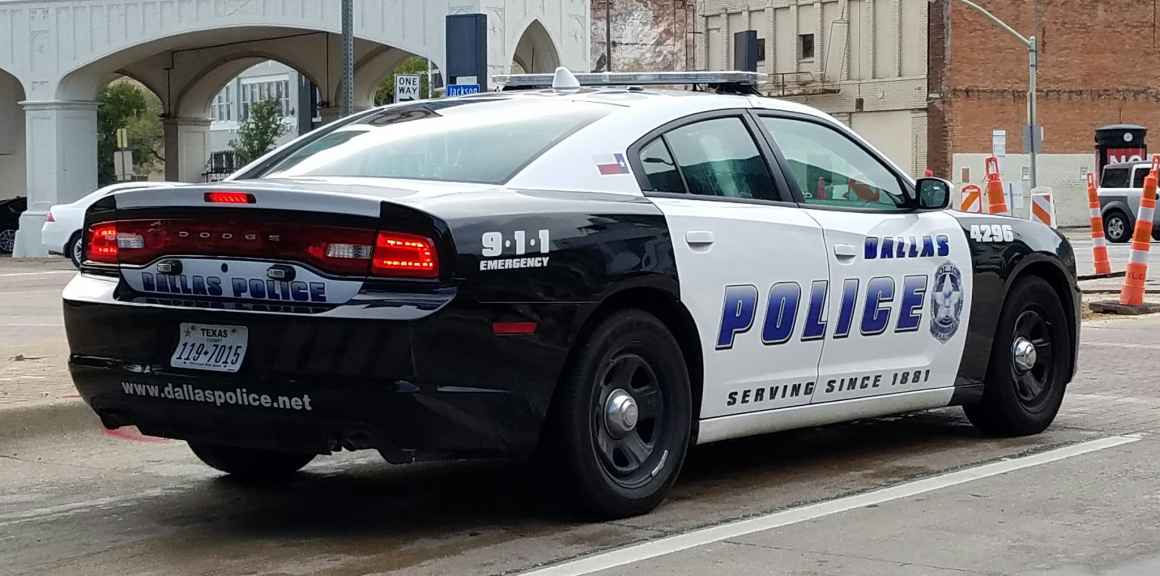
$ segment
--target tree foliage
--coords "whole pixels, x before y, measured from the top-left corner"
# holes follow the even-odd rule
[[[161,103],[157,96],[130,80],[117,80],[106,86],[98,96],[98,182],[102,186],[115,182],[116,178],[113,153],[116,149],[116,133],[118,128],[126,128],[129,148],[132,152],[136,175],[147,175],[164,163],[164,133],[161,121],[162,109]]]
[[[389,104],[394,102],[395,82],[395,74],[420,74],[420,97],[428,97],[429,89],[427,74],[427,61],[423,58],[413,55],[405,60],[395,68],[394,73],[383,79],[378,86],[374,97],[375,105]]]
[[[238,130],[238,138],[230,143],[235,152],[238,166],[245,165],[261,156],[270,150],[285,131],[285,127],[282,123],[281,108],[279,102],[273,99],[269,99],[250,105],[247,119],[241,125]]]

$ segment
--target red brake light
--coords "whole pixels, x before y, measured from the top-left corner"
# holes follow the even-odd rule
[[[46,215],[46,222],[55,222],[55,218],[53,213],[50,208]]]
[[[90,227],[86,241],[86,259],[94,262],[114,264],[118,263],[118,235],[116,223],[103,223]]]
[[[256,200],[252,194],[240,192],[218,191],[216,192],[206,192],[203,197],[207,203],[242,204],[254,204]]]
[[[423,278],[437,278],[439,274],[438,257],[433,241],[428,237],[392,232],[379,232],[376,239],[371,271],[372,275],[379,276]]]

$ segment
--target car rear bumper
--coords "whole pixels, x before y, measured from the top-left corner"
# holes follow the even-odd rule
[[[569,345],[551,338],[553,332],[513,336],[495,336],[490,324],[518,312],[542,324],[570,326],[579,306],[552,304],[538,312],[526,305],[448,305],[418,318],[412,309],[407,320],[371,319],[197,308],[112,301],[94,294],[101,286],[84,286],[93,282],[116,286],[117,281],[80,275],[65,292],[64,317],[71,351],[69,365],[76,388],[108,428],[136,424],[145,434],[229,445],[321,453],[345,449],[378,449],[394,462],[429,457],[520,456],[533,450]],[[249,344],[239,372],[232,374],[170,367],[182,322],[247,326]]]

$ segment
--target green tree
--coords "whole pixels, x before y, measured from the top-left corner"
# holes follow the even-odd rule
[[[395,68],[394,73],[383,79],[377,87],[374,99],[376,105],[394,103],[395,74],[420,74],[420,97],[426,97],[429,93],[428,79],[426,74],[427,70],[427,62],[424,58],[413,56],[406,59]]]
[[[161,103],[157,97],[131,80],[122,79],[110,83],[98,94],[98,180],[101,187],[116,181],[113,153],[116,149],[116,133],[118,128],[124,128],[128,131],[129,148],[133,154],[136,174],[147,174],[164,161],[163,151],[164,137],[161,119]]]
[[[282,123],[281,108],[278,101],[271,99],[255,103],[250,105],[247,119],[241,125],[238,130],[238,139],[231,142],[231,146],[235,152],[238,166],[245,165],[266,153],[274,146],[277,140],[285,132],[285,127]]]

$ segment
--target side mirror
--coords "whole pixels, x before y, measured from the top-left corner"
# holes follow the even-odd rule
[[[949,206],[951,197],[951,192],[953,185],[948,181],[939,178],[929,177],[917,179],[915,188],[918,196],[916,200],[918,209],[945,209]]]

